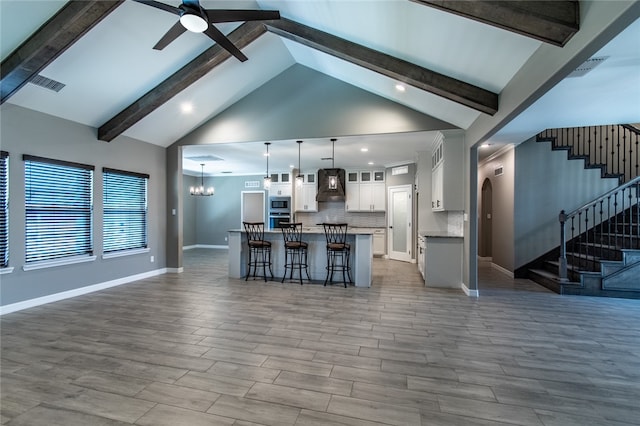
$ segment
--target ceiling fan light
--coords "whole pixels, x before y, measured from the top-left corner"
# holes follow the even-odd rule
[[[202,17],[196,14],[188,12],[184,12],[180,18],[181,23],[188,31],[201,33],[208,29],[208,24],[206,20]]]

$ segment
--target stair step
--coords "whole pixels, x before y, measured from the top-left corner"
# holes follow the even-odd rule
[[[579,282],[561,281],[558,275],[541,269],[529,269],[529,278],[533,281],[559,294],[565,294],[569,293],[574,294],[583,286]]]

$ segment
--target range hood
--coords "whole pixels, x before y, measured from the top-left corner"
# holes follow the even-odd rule
[[[319,169],[317,174],[318,178],[318,189],[316,197],[316,201],[320,202],[333,201],[345,201],[345,169],[329,168],[326,169]],[[337,176],[337,189],[330,189],[328,184],[329,176]]]

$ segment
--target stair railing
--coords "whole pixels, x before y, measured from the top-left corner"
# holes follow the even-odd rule
[[[585,270],[595,270],[595,264],[603,257],[608,246],[614,246],[620,248],[633,248],[634,241],[638,241],[640,237],[640,175],[630,181],[609,191],[601,196],[569,213],[562,210],[559,215],[560,227],[560,251],[558,275],[563,282],[568,280],[568,266],[576,267]],[[567,257],[568,249],[573,255],[568,263]],[[576,261],[576,257],[581,260]]]
[[[632,125],[626,124],[610,125],[589,126],[569,128],[547,129],[537,135],[537,141],[550,141],[555,149],[570,149],[571,158],[584,158],[588,167],[599,167],[603,169],[603,177],[618,177],[621,184],[628,181],[640,175],[640,129]]]

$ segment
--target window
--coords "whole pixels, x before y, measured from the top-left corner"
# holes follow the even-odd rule
[[[25,205],[26,215],[25,260],[26,264],[37,262],[92,255],[92,196],[93,166],[79,164],[24,155],[25,167]]]
[[[147,248],[147,193],[148,175],[105,168],[103,172],[103,250],[105,254],[126,250]]]
[[[8,238],[8,153],[4,151],[0,151],[0,268],[7,268],[9,263]]]

